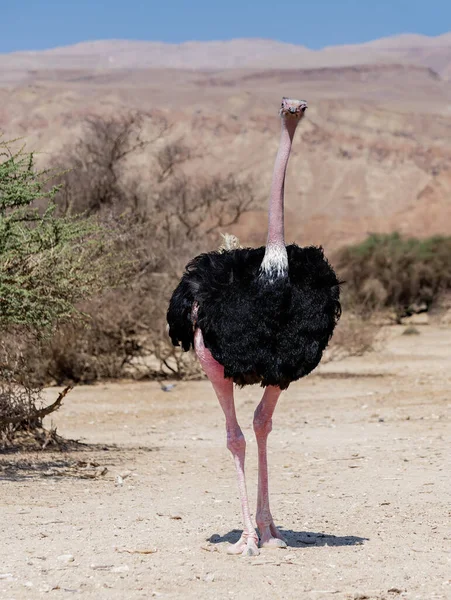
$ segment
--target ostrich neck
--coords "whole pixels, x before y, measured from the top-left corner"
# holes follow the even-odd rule
[[[288,268],[288,260],[284,235],[284,189],[286,170],[291,150],[292,142],[298,121],[293,119],[287,119],[282,116],[282,124],[280,142],[278,152],[276,158],[271,187],[269,207],[268,232],[267,243],[264,257],[261,268],[263,272],[278,277],[286,275]]]

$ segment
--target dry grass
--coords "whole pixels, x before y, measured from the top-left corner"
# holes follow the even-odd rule
[[[366,353],[373,350],[381,330],[381,327],[377,318],[366,318],[354,313],[345,310],[337,326],[333,337],[322,361],[327,362],[340,360],[349,356],[361,356]]]

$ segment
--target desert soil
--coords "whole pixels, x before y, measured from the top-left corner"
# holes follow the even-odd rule
[[[244,558],[227,555],[227,544],[238,539],[241,519],[233,462],[225,446],[223,417],[207,381],[180,383],[165,393],[158,383],[112,383],[74,389],[53,419],[60,434],[89,444],[84,451],[4,454],[0,457],[0,598],[4,600],[37,598],[140,599],[155,597],[177,599],[390,599],[402,598],[428,600],[451,598],[450,457],[451,329],[424,326],[418,335],[402,335],[403,328],[393,328],[382,349],[366,356],[323,365],[314,375],[294,385],[283,395],[275,415],[269,455],[273,514],[288,540],[287,550],[262,550],[259,557]],[[251,428],[252,414],[262,391],[257,387],[237,391],[237,409],[248,443],[247,474],[251,505],[256,503],[256,447]],[[57,396],[57,388],[46,391],[49,400]]]

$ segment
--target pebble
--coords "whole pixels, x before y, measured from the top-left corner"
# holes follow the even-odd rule
[[[204,581],[207,582],[214,582],[215,578],[215,574],[213,573],[207,573],[204,577]]]
[[[114,573],[122,573],[130,571],[128,565],[122,565],[120,566],[119,566],[111,568],[111,572]]]
[[[57,560],[58,560],[65,563],[70,563],[75,561],[74,556],[70,554],[64,554],[59,556],[58,555]]]
[[[284,555],[284,560],[289,561],[295,560],[296,558],[296,554],[292,553],[291,553]]]

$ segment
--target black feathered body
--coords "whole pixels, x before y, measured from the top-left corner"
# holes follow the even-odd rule
[[[290,383],[310,373],[319,363],[340,315],[339,282],[334,271],[326,259],[321,248],[290,245],[287,248],[289,268],[287,276],[271,281],[260,270],[266,248],[249,248],[201,254],[189,262],[178,286],[172,295],[167,316],[170,336],[174,345],[181,345],[186,352],[194,345],[194,327],[200,327],[205,345],[220,364],[224,366],[224,374],[240,386],[259,383],[263,386],[271,385],[286,389]],[[197,315],[193,324],[193,306],[197,306]]]

